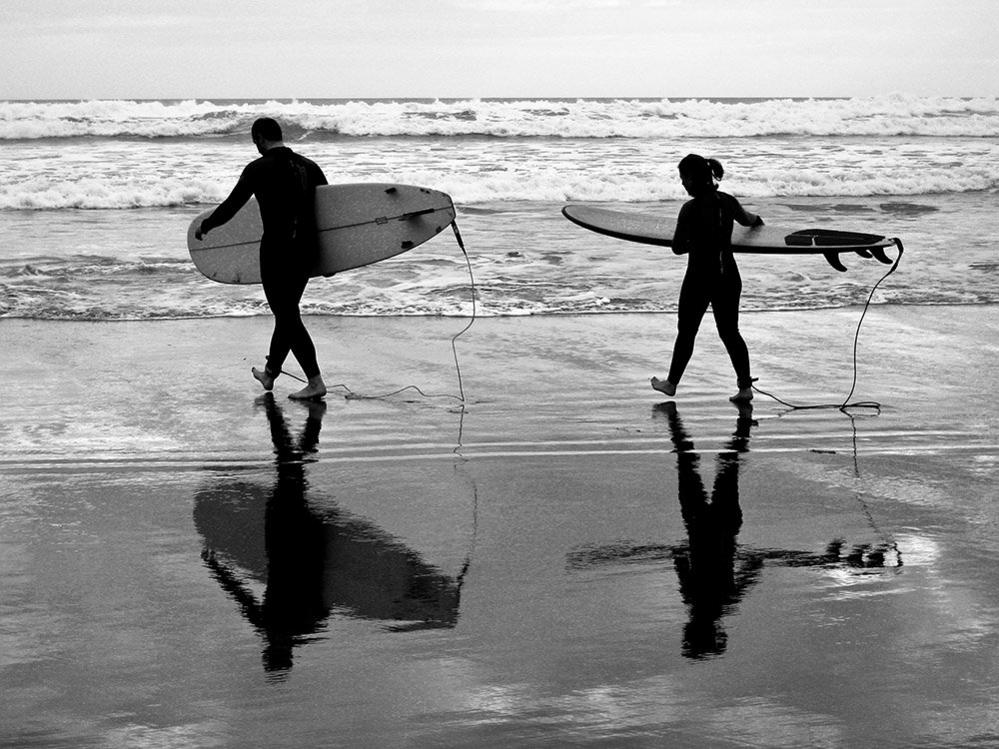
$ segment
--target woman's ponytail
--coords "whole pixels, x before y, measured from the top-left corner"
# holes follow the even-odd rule
[[[722,164],[717,159],[709,158],[706,161],[713,177],[716,182],[720,182],[724,175],[724,170]]]

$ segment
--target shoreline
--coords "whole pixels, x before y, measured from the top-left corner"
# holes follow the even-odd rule
[[[490,442],[527,439],[614,439],[642,428],[647,409],[666,398],[649,387],[649,377],[665,372],[673,336],[673,315],[624,313],[476,318],[448,317],[312,317],[309,322],[330,391],[326,405],[358,420],[345,425],[346,436],[366,446],[398,417],[431,420],[425,427],[443,443],[452,441],[453,411],[462,410],[467,440]],[[4,446],[8,457],[101,455],[194,456],[215,433],[226,436],[227,454],[260,453],[245,433],[256,400],[263,392],[248,371],[262,362],[273,318],[259,316],[176,320],[86,321],[0,320],[0,330],[16,355],[0,362],[0,376],[6,384]],[[979,373],[992,372],[999,357],[999,305],[923,307],[881,305],[869,307],[856,344],[856,386],[850,402],[877,401],[884,405],[879,421],[891,430],[918,431],[955,426],[969,443],[987,448],[999,430],[997,410],[984,395]],[[759,389],[795,404],[840,402],[851,387],[858,308],[796,312],[761,312],[746,316],[743,327]],[[713,419],[728,419],[735,377],[711,323],[706,321],[675,402]],[[756,417],[780,419],[786,408],[757,393]],[[280,402],[299,383],[280,377],[274,391]],[[803,439],[829,425],[834,415],[815,416]],[[345,395],[378,396],[401,390],[396,396],[359,400]],[[299,374],[292,358],[286,371]]]
[[[351,314],[302,311],[303,318],[319,320],[357,319],[362,320],[469,320],[569,318],[580,317],[677,315],[675,310],[593,310],[564,312],[554,311],[541,313],[527,312],[522,314],[477,312],[474,316],[467,314]],[[10,321],[49,323],[164,323],[177,322],[273,319],[269,309],[256,314],[212,315],[161,317],[60,318],[23,316],[0,316],[0,324]],[[870,303],[869,312],[880,308],[891,309],[906,308],[929,309],[962,309],[987,308],[999,306],[999,301],[978,302],[946,302],[902,303],[886,302]],[[788,307],[776,307],[765,309],[740,309],[740,317],[765,314],[802,314],[838,311],[862,311],[865,306],[862,302],[848,305],[792,308]]]

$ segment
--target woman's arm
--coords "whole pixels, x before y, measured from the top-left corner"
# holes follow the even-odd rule
[[[677,255],[687,254],[690,250],[692,241],[692,211],[693,209],[692,200],[682,206],[678,215],[671,248],[673,253]]]
[[[733,204],[733,217],[738,223],[744,226],[756,227],[764,225],[762,217],[756,214],[746,211],[736,198],[729,196]]]

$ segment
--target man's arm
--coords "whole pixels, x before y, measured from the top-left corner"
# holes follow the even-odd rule
[[[253,190],[246,169],[229,195],[201,224],[195,235],[199,241],[212,229],[229,221],[246,203],[253,194]]]
[[[328,185],[327,179],[321,168],[317,165],[314,164],[315,168],[315,182],[316,186]]]

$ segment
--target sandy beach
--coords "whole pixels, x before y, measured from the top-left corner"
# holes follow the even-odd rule
[[[999,307],[876,306],[869,311],[859,338],[856,401],[879,401],[881,410],[795,410],[758,395],[750,413],[727,402],[735,383],[722,348],[708,322],[673,406],[649,388],[648,378],[664,374],[674,323],[670,314],[482,318],[457,341],[464,405],[449,340],[468,322],[460,318],[313,318],[309,321],[331,386],[325,405],[301,405],[285,398],[298,383],[283,377],[266,399],[250,376],[270,332],[268,317],[130,322],[0,321],[4,344],[0,474],[0,744],[14,746],[820,746],[954,746],[997,741],[999,615],[995,491],[999,468],[999,408],[995,400]],[[853,335],[860,308],[744,314],[743,325],[761,388],[798,404],[842,402],[851,388]]]

